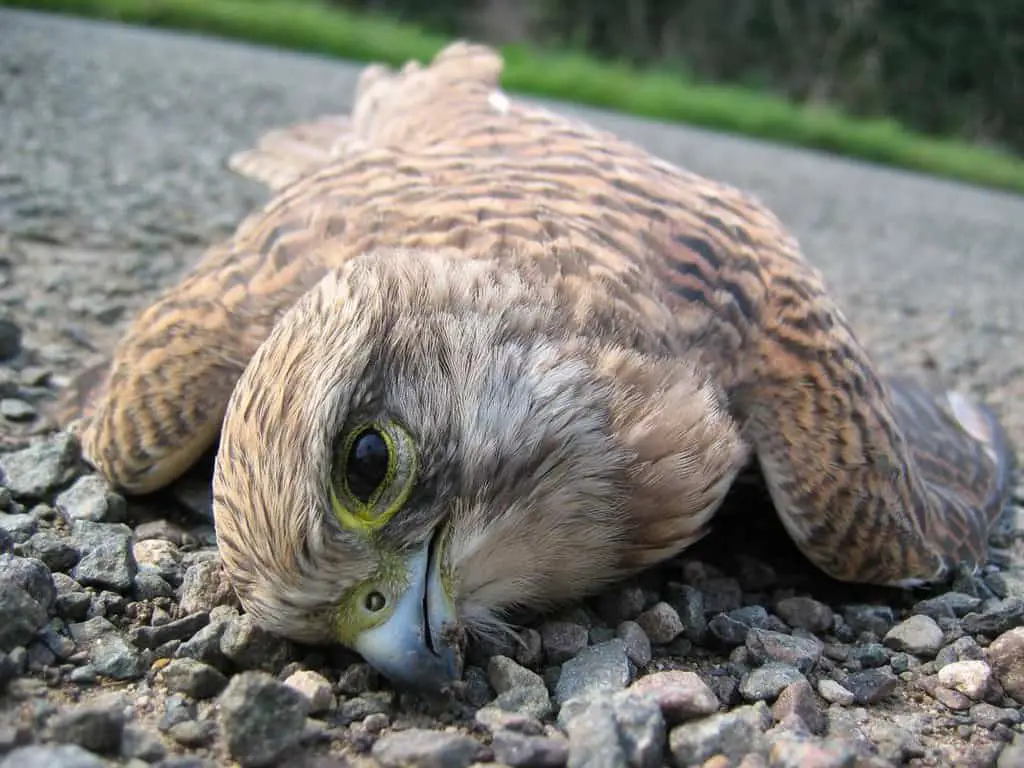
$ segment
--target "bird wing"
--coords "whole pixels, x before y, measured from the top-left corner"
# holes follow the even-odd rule
[[[1006,494],[1007,447],[964,429],[955,418],[920,430],[926,410],[911,408],[877,372],[811,264],[779,220],[757,200],[734,188],[688,173],[607,132],[543,109],[510,101],[498,88],[502,60],[486,47],[457,43],[443,50],[427,67],[411,64],[396,73],[376,64],[363,71],[350,117],[336,117],[272,133],[254,149],[234,156],[232,166],[278,190],[271,202],[243,222],[229,242],[213,247],[183,280],[164,294],[134,323],[115,351],[111,374],[82,438],[88,456],[117,483],[130,489],[149,489],[169,482],[214,440],[233,382],[281,313],[326,272],[376,248],[456,248],[468,258],[503,259],[510,269],[557,286],[581,334],[599,335],[645,352],[694,358],[721,387],[756,452],[775,506],[791,536],[811,560],[836,578],[890,584],[932,579],[964,559],[975,563],[985,557],[985,533]]]

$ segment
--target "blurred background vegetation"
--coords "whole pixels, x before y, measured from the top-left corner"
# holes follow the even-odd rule
[[[566,100],[667,121],[674,121],[808,147],[1024,194],[1024,0],[0,0],[1,4],[187,30],[348,59],[400,65],[409,59],[428,60],[454,36],[498,45],[506,61],[501,84],[511,92]]]
[[[568,48],[606,59],[685,74],[689,79],[767,90],[798,103],[838,106],[850,115],[887,116],[925,133],[948,135],[1024,154],[1024,0],[679,0],[343,0],[329,0],[335,5],[387,14],[454,36],[466,35],[494,43],[529,43],[555,49]]]

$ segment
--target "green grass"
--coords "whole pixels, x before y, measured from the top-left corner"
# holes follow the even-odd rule
[[[641,71],[622,65],[600,62],[580,54],[543,52],[520,46],[506,46],[502,50],[506,63],[502,84],[509,91],[576,102],[660,120],[684,123],[816,149],[985,186],[1024,193],[1024,158],[950,139],[932,138],[911,131],[890,120],[853,118],[833,109],[802,107],[772,96],[738,88],[696,84],[683,75]],[[448,40],[412,25],[385,18],[356,14],[312,0],[0,0],[0,4],[204,33],[353,60],[399,64],[411,58],[427,60]]]

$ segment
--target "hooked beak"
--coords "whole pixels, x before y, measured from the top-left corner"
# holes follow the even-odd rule
[[[461,677],[463,658],[455,606],[445,587],[441,569],[440,534],[436,534],[411,553],[406,561],[409,585],[399,599],[390,617],[382,623],[360,634],[352,646],[372,666],[397,685],[408,688],[438,690]]]

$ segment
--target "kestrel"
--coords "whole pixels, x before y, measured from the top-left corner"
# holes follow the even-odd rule
[[[401,685],[436,687],[460,675],[463,637],[504,630],[511,608],[543,610],[583,596],[677,554],[703,536],[738,473],[755,462],[786,530],[809,560],[835,579],[884,585],[921,585],[987,559],[987,534],[1008,503],[1013,463],[1006,436],[990,411],[958,394],[880,375],[798,243],[766,206],[735,188],[694,175],[588,124],[509,99],[498,87],[503,61],[488,47],[460,42],[443,49],[428,66],[367,67],[360,77],[352,113],[272,132],[230,161],[234,170],[268,184],[275,196],[139,315],[118,344],[105,374],[70,391],[63,411],[78,420],[85,457],[126,493],[148,493],[173,481],[217,442],[212,491],[218,546],[227,574],[245,609],[265,628],[301,642],[344,644]]]

